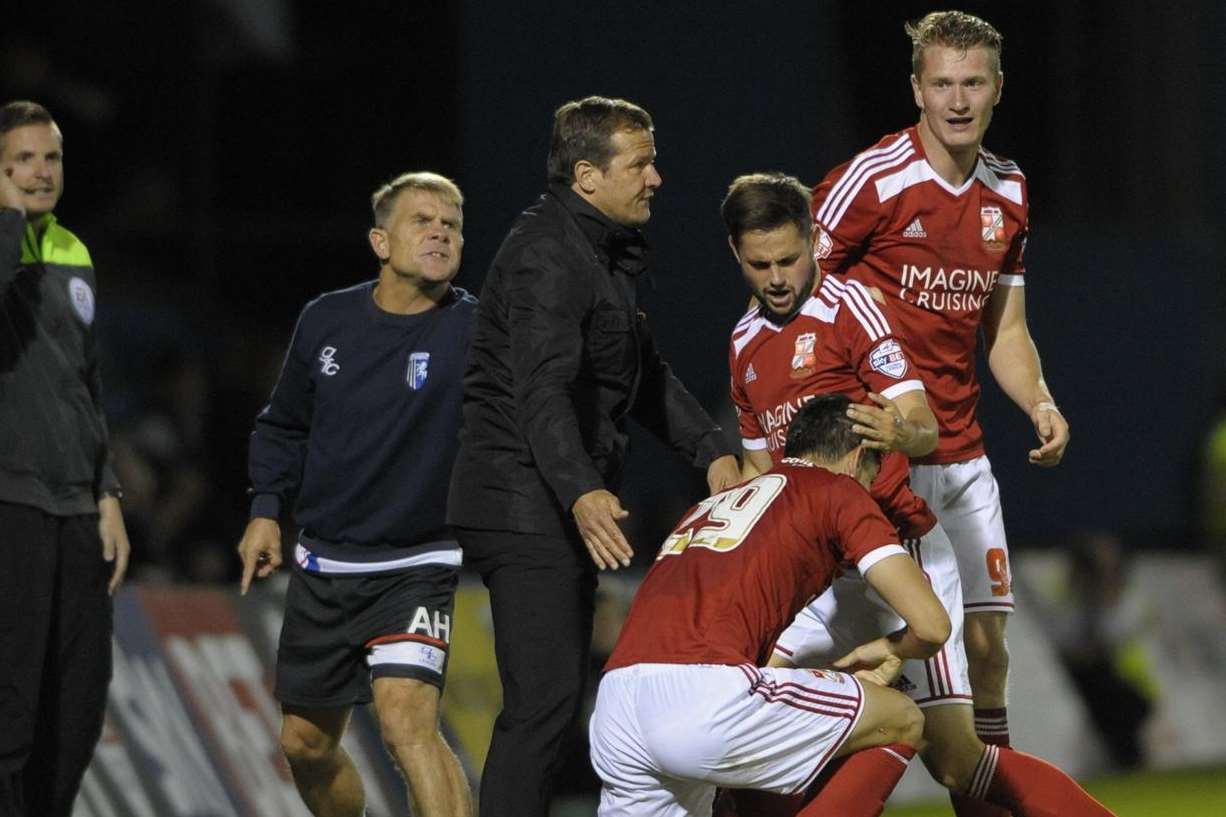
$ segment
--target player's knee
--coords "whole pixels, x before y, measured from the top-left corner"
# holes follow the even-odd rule
[[[900,694],[891,697],[889,714],[881,726],[882,744],[902,743],[918,749],[923,745],[924,715],[912,699]]]
[[[957,705],[933,707],[926,712],[924,737],[926,744],[920,757],[935,781],[948,788],[955,791],[964,791],[969,787],[984,746],[975,733],[970,708]]]
[[[994,687],[1003,685],[1007,679],[1009,667],[1009,653],[1003,640],[994,642],[985,640],[977,645],[973,651],[967,643],[968,669],[973,688],[986,684]]]
[[[965,792],[969,787],[972,776],[945,757],[939,757],[931,761],[925,756],[925,765],[933,779],[940,785],[951,791],[958,792]]]
[[[924,717],[918,706],[909,699],[905,699],[905,703],[900,708],[900,713],[897,719],[896,736],[892,742],[902,743],[917,748],[922,747],[924,726]]]
[[[903,743],[918,749],[923,746],[924,715],[910,698],[895,690],[865,684],[866,699],[866,711],[851,738],[843,747],[843,752],[853,752],[894,743]]]
[[[1009,657],[1005,635],[1005,615],[976,614],[967,617],[964,627],[964,642],[972,681],[976,678],[986,681],[1003,683],[1008,673]]]
[[[934,780],[944,787],[952,791],[963,792],[969,788],[975,770],[976,760],[972,747],[955,746],[927,735],[928,742],[921,757],[925,766]]]
[[[335,760],[340,744],[339,737],[330,735],[306,721],[296,718],[287,718],[283,723],[280,738],[280,747],[291,767],[300,769],[316,767],[329,764]]]

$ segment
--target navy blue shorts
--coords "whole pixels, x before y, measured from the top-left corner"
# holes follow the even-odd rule
[[[316,708],[327,708],[369,703],[372,699],[371,681],[380,677],[411,678],[443,687],[449,651],[451,624],[459,567],[444,565],[428,565],[387,573],[357,576],[312,574],[295,565],[290,580],[277,658],[275,696],[284,704]]]

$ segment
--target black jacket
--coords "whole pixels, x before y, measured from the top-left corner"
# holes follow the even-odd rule
[[[42,220],[39,234],[17,210],[0,209],[0,501],[36,507],[55,517],[97,513],[96,500],[103,494],[120,488],[111,467],[106,423],[102,410],[101,380],[97,362],[95,331],[95,273],[85,245],[48,213]]]
[[[482,290],[464,381],[463,426],[449,494],[448,523],[465,527],[558,535],[574,532],[569,509],[581,494],[601,488],[618,489],[627,450],[626,416],[631,416],[701,469],[731,450],[721,431],[661,359],[635,297],[636,277],[646,269],[648,249],[639,231],[619,227],[564,185],[555,185],[515,221],[494,260]]]

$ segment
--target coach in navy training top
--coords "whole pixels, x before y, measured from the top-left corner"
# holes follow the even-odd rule
[[[436,308],[418,314],[398,315],[379,309],[372,295],[375,281],[325,294],[308,304],[301,314],[282,372],[269,404],[257,418],[250,449],[253,516],[275,518],[290,501],[308,549],[321,556],[354,563],[400,559],[427,548],[456,547],[444,523],[448,485],[461,417],[462,368],[477,300],[463,290],[451,286]]]
[[[257,418],[250,444],[251,518],[238,549],[243,562],[242,592],[257,578],[269,576],[282,562],[279,518],[290,506],[302,532],[296,545],[277,657],[275,692],[283,711],[281,743],[302,798],[313,814],[361,814],[365,797],[357,770],[340,746],[352,706],[374,701],[384,740],[408,780],[415,815],[469,814],[472,800],[464,772],[437,728],[449,649],[452,612],[461,559],[460,548],[445,522],[447,491],[461,418],[462,372],[477,300],[451,283],[459,268],[462,246],[462,195],[452,181],[432,173],[409,173],[383,186],[371,197],[375,220],[368,239],[381,265],[378,279],[320,296],[303,309],[271,400]]]

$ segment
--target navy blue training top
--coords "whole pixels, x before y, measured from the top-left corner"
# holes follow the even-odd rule
[[[294,501],[294,517],[316,553],[335,559],[364,562],[397,559],[422,545],[452,538],[445,523],[447,492],[461,420],[463,370],[477,299],[455,286],[437,307],[415,315],[390,314],[378,307],[373,298],[374,280],[353,287],[324,294],[307,304],[301,313],[280,376],[267,406],[257,416],[250,444],[249,468],[253,497],[251,515],[277,519],[287,504]]]

